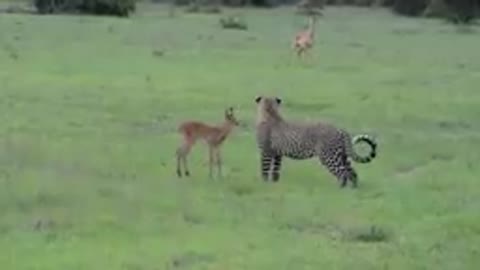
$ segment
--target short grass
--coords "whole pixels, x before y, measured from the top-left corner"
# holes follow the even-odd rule
[[[130,19],[70,16],[0,15],[0,266],[4,270],[125,269],[131,270],[178,269],[476,269],[480,263],[480,165],[480,105],[480,58],[478,53],[479,35],[461,32],[444,22],[395,17],[385,10],[328,8],[319,22],[314,57],[304,65],[292,58],[288,50],[292,34],[306,22],[289,8],[270,10],[227,10],[226,13],[241,13],[249,23],[249,31],[225,31],[218,27],[218,15],[178,14],[172,19],[162,6],[142,5],[138,14]],[[280,183],[263,183],[258,176],[259,167],[253,132],[255,113],[254,97],[261,94],[278,95],[284,99],[283,113],[291,119],[331,121],[354,132],[369,132],[379,140],[379,156],[372,164],[356,166],[361,178],[359,190],[340,189],[338,184],[316,160],[299,162],[285,160]],[[191,119],[219,122],[223,117],[223,109],[230,105],[235,106],[238,117],[245,125],[237,129],[223,148],[225,167],[223,180],[208,180],[206,147],[198,144],[190,159],[193,176],[189,179],[176,179],[174,152],[179,140],[175,130],[180,120]]]

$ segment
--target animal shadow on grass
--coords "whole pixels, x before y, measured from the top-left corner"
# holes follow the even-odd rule
[[[182,218],[185,223],[192,225],[198,225],[204,223],[201,216],[200,215],[188,210],[184,210],[183,212],[182,210]]]
[[[462,121],[444,121],[446,120],[437,122],[438,127],[439,127],[446,130],[463,129],[463,130],[472,129],[472,127],[471,123],[466,122]]]
[[[208,254],[204,254],[191,251],[190,251],[183,254],[173,256],[167,264],[166,267],[167,270],[176,269],[188,269],[192,268],[195,264],[198,264],[211,263],[215,261],[215,257],[212,255]]]
[[[300,218],[301,219],[295,219],[295,221],[289,221],[280,225],[280,229],[284,230],[293,231],[299,233],[319,234],[327,232],[329,230],[329,226],[325,224],[318,224],[308,220]]]
[[[245,196],[247,196],[252,194],[255,192],[255,188],[253,185],[246,183],[236,182],[232,182],[234,183],[229,184],[229,188],[235,195],[240,197]]]
[[[391,237],[391,233],[385,229],[381,227],[374,225],[352,228],[343,231],[343,239],[348,241],[359,242],[370,243],[381,242],[385,242],[389,241]]]
[[[30,225],[30,228],[35,232],[43,234],[45,238],[44,238],[46,242],[53,242],[59,237],[61,232],[72,228],[73,224],[67,221],[59,221],[47,216],[41,216],[43,217],[38,217],[34,219]]]
[[[367,226],[347,227],[331,224],[327,224],[315,223],[308,219],[303,219],[302,218],[287,222],[280,226],[280,229],[293,231],[298,233],[317,234],[324,234],[333,239],[337,239],[345,241],[360,242],[368,243],[377,242],[387,242],[391,237],[391,233],[380,226],[374,225]]]
[[[163,57],[165,54],[165,50],[161,49],[156,49],[152,50],[152,55],[155,57]]]

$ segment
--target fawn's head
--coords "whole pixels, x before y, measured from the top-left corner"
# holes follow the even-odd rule
[[[278,97],[260,96],[255,97],[255,101],[257,104],[257,122],[262,122],[270,119],[274,119],[278,120],[282,118],[281,117],[279,111],[279,107],[282,103],[282,99]]]
[[[225,120],[231,123],[236,126],[238,126],[240,124],[238,120],[237,119],[234,114],[233,107],[230,107],[225,110]]]

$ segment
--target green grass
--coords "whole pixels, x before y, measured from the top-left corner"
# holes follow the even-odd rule
[[[0,15],[0,263],[2,269],[124,269],[133,270],[174,269],[276,269],[476,269],[480,263],[480,165],[479,83],[480,79],[479,35],[459,33],[453,26],[438,21],[398,18],[383,10],[328,8],[318,24],[315,57],[307,65],[291,59],[288,49],[292,35],[305,21],[286,8],[270,10],[227,10],[228,14],[242,12],[249,24],[249,31],[221,31],[215,15],[181,14],[171,19],[161,7],[143,5],[132,19],[70,16],[44,16]],[[253,131],[255,112],[254,97],[260,94],[278,95],[284,99],[283,112],[287,118],[330,121],[353,132],[369,132],[379,139],[379,157],[369,165],[356,165],[360,178],[360,189],[340,189],[338,184],[316,160],[300,162],[285,160],[279,184],[263,183],[258,176],[259,166]],[[190,157],[191,179],[176,179],[174,152],[179,141],[175,129],[180,121],[191,118],[218,123],[222,120],[224,107],[236,106],[237,117],[247,125],[236,130],[223,148],[225,178],[209,181],[206,147],[199,144]]]

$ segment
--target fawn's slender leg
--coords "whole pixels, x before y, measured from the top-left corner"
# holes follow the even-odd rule
[[[178,177],[182,177],[182,163],[184,163],[184,158],[188,153],[188,140],[185,136],[180,146],[178,147],[176,151],[177,163],[177,168],[176,172]],[[183,164],[183,168],[185,171],[185,167]]]
[[[193,146],[194,142],[190,142],[186,141],[182,146],[181,151],[180,150],[181,154],[180,157],[183,164],[183,165],[185,176],[190,176],[190,172],[189,171],[187,158]]]
[[[213,170],[214,156],[213,147],[211,146],[209,146],[209,178],[212,179],[213,179]]]
[[[305,62],[305,50],[303,47],[300,51],[299,56],[300,62],[303,63]]]
[[[185,155],[183,160],[185,172],[185,174],[187,177],[191,175],[190,174],[188,167],[187,155]]]
[[[223,177],[222,172],[222,161],[220,151],[221,150],[217,148],[215,151],[216,156],[217,170],[217,176],[218,174],[219,178],[222,178]]]
[[[182,177],[181,162],[182,161],[181,154],[182,149],[183,148],[179,147],[176,152],[177,167],[176,172],[178,177]]]
[[[306,52],[307,56],[307,59],[308,63],[313,64],[315,62],[314,59],[315,56],[312,49],[314,48],[310,47]]]

